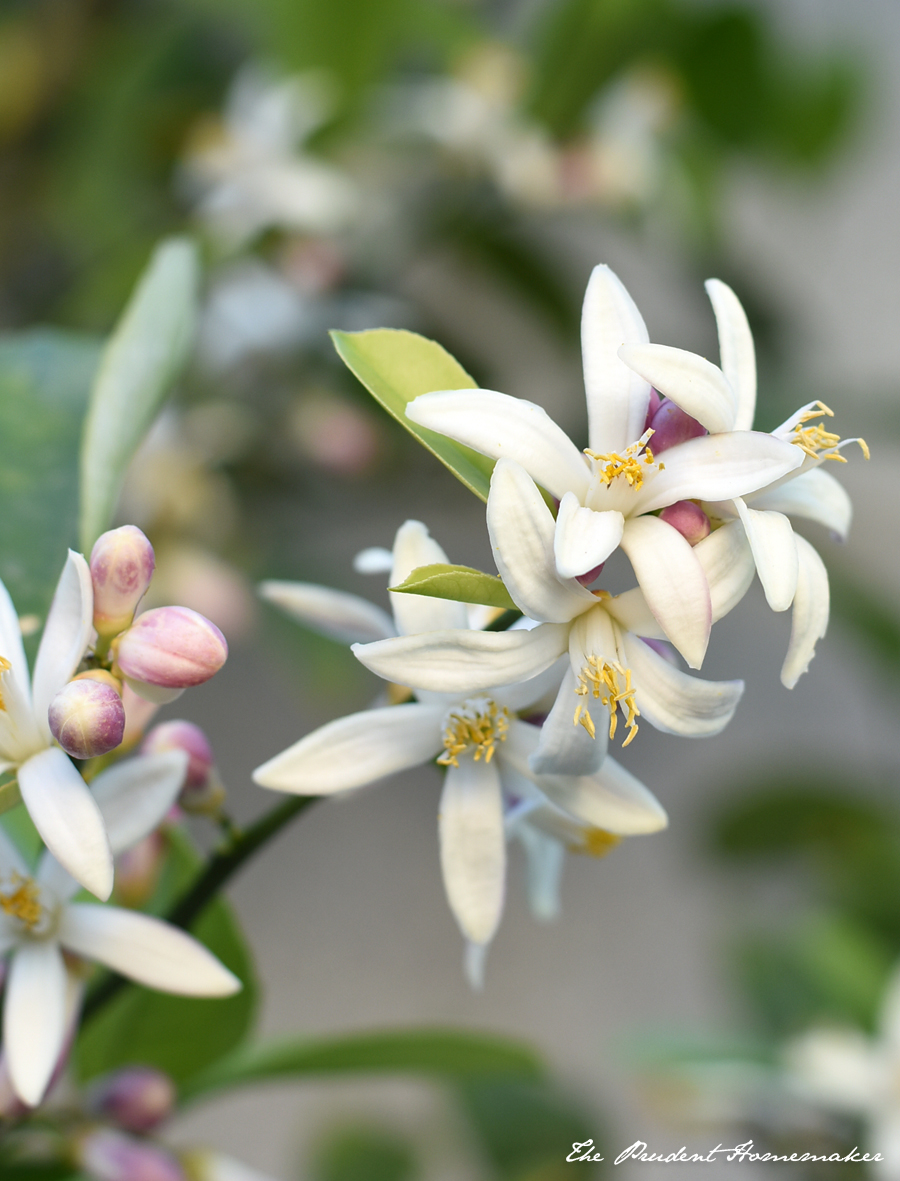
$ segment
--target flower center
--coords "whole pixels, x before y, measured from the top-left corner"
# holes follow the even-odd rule
[[[609,739],[614,739],[617,727],[617,709],[620,703],[626,712],[626,725],[629,732],[623,743],[623,748],[630,743],[638,731],[637,717],[641,715],[635,704],[631,670],[616,662],[611,663],[592,654],[581,670],[575,692],[581,698],[592,696],[608,708],[610,713]],[[573,724],[581,724],[593,739],[596,733],[595,726],[589,711],[585,707],[586,703],[582,700],[576,707]]]
[[[655,462],[652,451],[647,444],[654,432],[652,428],[648,428],[639,440],[627,447],[624,453],[597,453],[585,448],[584,454],[599,465],[596,474],[598,479],[607,486],[620,477],[624,478],[628,485],[636,490],[641,489],[648,466],[654,471],[664,470],[664,464]]]
[[[45,909],[40,900],[40,888],[32,879],[23,877],[14,871],[7,882],[0,886],[0,907],[3,913],[18,920],[32,932],[40,925],[46,913]]]
[[[597,858],[606,856],[614,848],[621,843],[621,837],[600,828],[589,828],[583,832],[580,842],[569,846],[571,852],[587,855]]]
[[[842,441],[839,434],[827,431],[820,422],[808,427],[805,424],[823,416],[834,417],[834,412],[819,400],[814,407],[800,416],[793,428],[794,437],[790,441],[811,458],[819,458],[841,462],[848,462],[838,449]],[[865,440],[858,438],[847,442],[858,442],[866,459],[871,456]]]
[[[509,724],[509,713],[505,707],[499,707],[491,698],[480,696],[469,700],[449,711],[445,721],[444,738],[445,753],[436,760],[441,765],[459,767],[458,756],[470,748],[474,748],[474,761],[484,758],[485,763],[491,763],[498,742],[505,741]]]

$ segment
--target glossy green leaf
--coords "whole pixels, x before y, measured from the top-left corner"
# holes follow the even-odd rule
[[[57,331],[39,330],[0,338],[0,574],[21,614],[45,615],[68,548],[77,542],[78,440],[90,388],[100,354],[100,343],[92,338]]]
[[[190,931],[245,983],[242,991],[232,997],[207,999],[175,996],[130,985],[83,1026],[76,1045],[75,1062],[78,1075],[84,1080],[134,1062],[160,1068],[179,1082],[210,1066],[241,1042],[249,1030],[255,1011],[257,992],[251,957],[229,905],[220,896],[205,909]],[[163,877],[150,909],[157,914],[165,911],[195,877],[202,860],[184,833],[177,830],[168,833],[170,848]]]
[[[486,574],[470,567],[437,563],[415,568],[401,584],[390,588],[394,592],[415,594],[495,607],[505,610],[518,610],[516,605],[499,577]]]
[[[533,1051],[521,1043],[498,1036],[451,1030],[425,1028],[350,1034],[335,1038],[280,1041],[242,1048],[187,1083],[181,1092],[184,1098],[267,1079],[285,1079],[346,1074],[418,1074],[453,1077],[510,1075],[535,1079],[541,1074],[541,1066]]]
[[[88,553],[97,536],[111,524],[127,465],[188,360],[194,337],[197,317],[199,266],[196,248],[189,239],[169,239],[158,246],[106,346],[93,387],[82,441],[80,538],[83,550]]]
[[[437,343],[412,332],[393,329],[377,329],[360,332],[330,332],[337,351],[346,365],[384,408],[473,492],[486,502],[493,465],[492,460],[437,433],[418,426],[406,418],[405,409],[410,401],[427,392],[478,387],[476,383],[451,355]]]

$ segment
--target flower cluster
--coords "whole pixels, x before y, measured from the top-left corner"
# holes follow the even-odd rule
[[[168,723],[169,734],[152,733],[137,758],[118,761],[133,746],[157,705],[210,678],[227,657],[226,641],[210,621],[183,607],[166,607],[134,616],[153,574],[154,558],[151,544],[137,528],[128,525],[100,536],[89,559],[70,551],[47,619],[30,681],[17,615],[6,589],[0,583],[0,755],[3,771],[16,773],[3,787],[5,808],[15,803],[17,790],[46,848],[33,866],[0,827],[0,954],[7,955],[1,1069],[5,1104],[37,1106],[65,1057],[76,1026],[89,963],[94,961],[146,986],[185,995],[225,996],[240,988],[240,981],[192,937],[154,917],[77,898],[82,886],[104,902],[114,889],[114,860],[147,841],[178,801],[208,789],[213,759],[198,757],[196,736],[171,729],[188,723]]]
[[[470,946],[470,964],[479,964],[502,915],[507,838],[521,838],[529,857],[533,909],[551,915],[564,848],[605,854],[622,836],[650,833],[666,827],[666,814],[651,793],[607,753],[611,740],[629,746],[645,722],[666,733],[695,737],[717,735],[732,717],[744,687],[742,681],[714,682],[692,676],[677,665],[701,669],[713,624],[736,607],[758,572],[769,603],[776,612],[793,606],[793,628],[781,680],[791,688],[807,668],[828,619],[828,581],[817,551],[792,529],[787,513],[821,522],[843,537],[851,518],[848,497],[822,464],[842,460],[845,442],[818,422],[832,414],[821,402],[805,406],[771,434],[752,430],[757,388],[753,340],[735,293],[718,280],[707,285],[718,325],[722,368],[683,350],[651,344],[643,318],[621,282],[606,266],[596,267],[583,302],[582,339],[589,428],[588,447],[581,451],[539,405],[485,389],[434,390],[408,403],[410,421],[495,460],[487,503],[487,524],[496,565],[518,621],[460,601],[466,594],[415,585],[417,568],[445,566],[448,559],[420,522],[409,521],[398,531],[392,554],[371,550],[359,558],[363,568],[391,571],[393,618],[360,598],[308,584],[266,583],[261,593],[304,623],[352,645],[358,660],[388,682],[387,704],[326,724],[259,768],[253,777],[265,788],[322,796],[363,786],[395,772],[436,759],[446,770],[440,809],[441,865],[449,904]],[[604,565],[618,548],[629,560],[637,585],[614,595],[601,586]]]

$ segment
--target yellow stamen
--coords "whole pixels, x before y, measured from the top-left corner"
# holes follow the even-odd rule
[[[22,878],[19,874],[14,872],[10,879],[11,892],[0,891],[0,908],[5,914],[18,919],[31,928],[37,926],[43,914],[43,908],[40,902],[40,891],[36,883],[31,878]]]
[[[591,828],[585,830],[579,843],[569,845],[569,851],[576,853],[583,854],[597,858],[605,856],[621,842],[622,837],[599,828]]]
[[[614,739],[617,727],[617,708],[621,702],[627,714],[625,723],[629,732],[623,743],[623,748],[632,741],[638,730],[637,718],[641,715],[635,704],[631,670],[616,662],[610,663],[592,654],[581,670],[575,692],[577,696],[585,698],[592,695],[610,710],[609,738]],[[575,711],[573,724],[581,724],[593,739],[596,734],[595,725],[585,702],[579,702]]]
[[[800,415],[793,428],[795,437],[789,441],[798,446],[810,458],[819,458],[844,463],[848,462],[838,449],[841,439],[840,435],[825,430],[821,423],[808,427],[803,424],[823,416],[834,417],[834,412],[819,400],[814,407]],[[860,446],[865,458],[870,459],[870,453],[866,441],[860,438],[855,440]]]
[[[441,765],[459,767],[458,756],[474,746],[474,760],[478,761],[483,757],[486,764],[493,758],[497,743],[505,741],[509,724],[509,713],[505,707],[499,708],[493,700],[485,697],[477,697],[450,711],[444,735],[445,753],[436,760]]]
[[[0,674],[9,671],[12,667],[10,662],[6,658],[0,657]],[[0,711],[5,712],[6,708],[5,701],[1,690],[0,692]]]
[[[664,470],[664,464],[656,464],[650,447],[646,445],[650,437],[654,432],[649,428],[640,439],[626,448],[625,453],[597,453],[585,448],[584,454],[599,464],[606,465],[596,473],[603,484],[609,486],[615,478],[622,476],[629,486],[637,490],[642,487],[645,474],[643,467],[654,467],[658,470]]]

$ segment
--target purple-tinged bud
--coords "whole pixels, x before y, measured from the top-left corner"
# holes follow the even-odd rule
[[[668,399],[664,399],[648,424],[654,432],[648,445],[655,456],[676,445],[693,438],[705,435],[707,431],[699,422],[687,414],[673,402]]]
[[[645,644],[670,664],[677,668],[679,664],[679,660],[674,648],[671,644],[666,641],[648,637],[640,637]]]
[[[576,581],[586,588],[598,578],[604,567],[605,561],[582,575],[576,577]]]
[[[695,502],[687,500],[683,500],[666,507],[660,514],[660,519],[670,525],[686,539],[691,546],[695,546],[710,534],[711,524],[708,516]]]
[[[186,1181],[185,1173],[174,1156],[155,1145],[107,1128],[97,1128],[80,1137],[75,1146],[76,1160],[81,1169],[96,1181]]]
[[[171,750],[182,750],[188,754],[189,760],[185,781],[178,802],[188,813],[214,815],[221,809],[226,794],[215,768],[212,749],[203,731],[192,723],[182,720],[176,720],[157,725],[146,737],[141,747],[141,753],[146,755],[161,753]]]
[[[644,431],[651,427],[653,418],[660,406],[662,400],[658,392],[652,387],[649,396],[648,407],[644,427]]]
[[[65,685],[50,702],[48,717],[51,733],[65,752],[78,760],[109,753],[121,744],[125,726],[125,712],[121,697],[113,685],[94,678],[77,678]]]
[[[168,1118],[174,1109],[176,1098],[175,1084],[168,1075],[148,1067],[133,1067],[120,1070],[99,1081],[92,1089],[88,1099],[88,1108],[93,1114],[110,1120],[129,1132],[147,1134]]]
[[[151,898],[157,886],[167,850],[167,844],[161,833],[156,829],[116,857],[114,890],[116,903],[126,907],[139,909]]]
[[[138,527],[127,525],[102,534],[93,546],[90,561],[94,600],[93,624],[101,638],[108,639],[118,634],[130,625],[139,602],[148,588],[155,568],[154,551],[149,541]]]
[[[227,642],[218,628],[202,615],[186,607],[170,606],[147,611],[138,617],[132,626],[115,641],[115,662],[138,695],[154,700],[160,697],[159,690],[171,700],[174,696],[172,692],[204,683],[223,666],[228,654]]]

